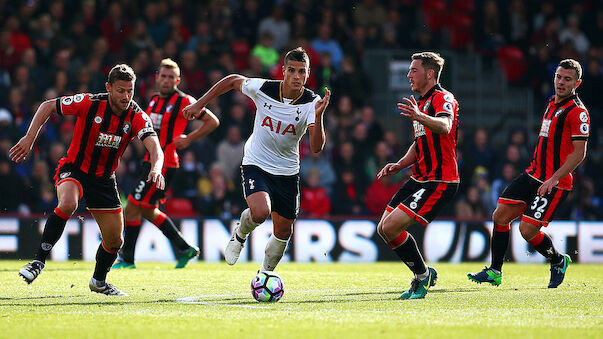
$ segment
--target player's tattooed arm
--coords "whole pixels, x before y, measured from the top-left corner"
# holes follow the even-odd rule
[[[17,163],[23,161],[31,150],[41,128],[52,114],[57,112],[57,99],[52,99],[43,102],[38,108],[30,124],[25,136],[20,139],[9,151],[10,158]]]
[[[403,98],[404,103],[398,103],[397,106],[400,111],[400,115],[404,116],[412,120],[416,120],[436,134],[449,134],[452,128],[452,118],[448,116],[434,117],[428,115],[420,111],[413,95],[409,98]]]
[[[182,112],[185,118],[189,120],[195,119],[201,115],[201,111],[210,101],[223,94],[233,89],[240,91],[243,83],[247,78],[238,74],[232,74],[223,78],[215,84],[196,102],[184,108]]]
[[[148,151],[150,155],[151,161],[151,168],[146,182],[151,182],[155,183],[157,188],[161,190],[165,189],[165,180],[162,174],[162,171],[164,159],[164,155],[162,150],[158,139],[156,135],[151,136],[147,137],[143,140],[143,144]]]

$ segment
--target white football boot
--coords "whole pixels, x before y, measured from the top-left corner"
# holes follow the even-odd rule
[[[244,239],[242,243],[238,237],[237,233],[239,226],[234,229],[232,236],[229,241],[226,247],[224,255],[226,261],[228,265],[234,265],[237,261],[244,246]]]

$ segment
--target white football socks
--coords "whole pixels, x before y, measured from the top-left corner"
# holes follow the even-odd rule
[[[272,235],[271,235],[266,246],[265,250],[265,254],[264,259],[260,271],[273,271],[276,267],[280,261],[283,256],[286,249],[288,243],[288,239],[286,240],[279,239]]]
[[[253,221],[251,216],[251,212],[249,208],[247,208],[241,213],[240,222],[239,226],[237,230],[237,235],[242,239],[246,239],[246,238],[259,224]]]

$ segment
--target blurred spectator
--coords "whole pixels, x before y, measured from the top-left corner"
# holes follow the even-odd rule
[[[273,37],[272,33],[268,32],[263,32],[260,38],[260,43],[258,44],[252,49],[251,54],[259,59],[264,68],[264,71],[266,71],[276,64],[279,60],[279,55],[277,51],[273,46]]]
[[[343,58],[343,52],[341,47],[339,43],[335,40],[331,38],[331,31],[328,25],[323,23],[319,26],[318,33],[318,37],[311,42],[311,46],[316,52],[320,54],[327,53],[331,56],[333,66],[338,70],[339,70],[341,66],[341,62]]]
[[[228,129],[225,139],[221,141],[218,145],[216,152],[218,163],[222,164],[222,169],[225,177],[231,180],[235,180],[240,172],[239,170],[244,152],[244,143],[241,137],[239,126],[231,125]]]
[[[366,26],[370,26],[379,25],[386,21],[387,13],[383,7],[378,1],[374,0],[364,0],[355,8],[354,15],[354,20],[357,25]]]
[[[354,106],[360,106],[368,104],[372,94],[371,82],[367,74],[362,69],[358,69],[356,66],[353,58],[346,55],[342,61],[342,68],[336,80],[334,90],[335,88],[334,95],[341,96],[349,96],[351,99]]]
[[[575,202],[571,211],[571,220],[600,220],[603,216],[603,200],[599,197],[595,196],[594,182],[590,179],[585,178],[576,186]]]
[[[334,85],[337,81],[338,75],[332,64],[332,59],[329,53],[322,53],[320,59],[321,60],[320,64],[315,67],[314,71],[318,85],[317,92],[318,90],[319,95],[323,96],[325,92],[324,93],[324,88],[326,87],[332,90]]]
[[[235,187],[233,181],[228,179],[225,175],[222,167],[219,163],[215,163],[210,169],[208,178],[203,178],[199,183],[200,198],[198,206],[199,212],[205,216],[216,216],[226,220],[230,220],[242,211],[238,199],[239,193],[235,191]]]
[[[306,185],[302,186],[301,191],[301,196],[300,211],[301,215],[310,218],[322,218],[327,217],[331,209],[331,203],[327,192],[324,186],[320,185],[320,171],[316,168],[312,168],[308,173],[305,181]]]
[[[360,184],[360,180],[356,180],[355,171],[351,168],[343,168],[342,172],[338,172],[338,179],[333,192],[332,207],[332,213],[338,215],[359,215],[365,213],[364,200],[364,187]]]
[[[371,216],[380,216],[385,209],[391,197],[397,192],[401,185],[394,180],[391,176],[385,176],[379,180],[375,178],[375,179],[367,189],[365,197],[365,204]]]
[[[102,33],[108,44],[108,48],[112,53],[119,54],[126,39],[127,38],[131,28],[128,24],[128,22],[123,16],[123,9],[121,3],[117,2],[113,2],[109,5],[108,12],[108,16],[101,21],[100,25]],[[151,27],[147,28],[151,30]]]
[[[272,8],[272,15],[261,20],[258,30],[260,37],[264,36],[265,33],[269,33],[273,37],[272,46],[276,51],[286,48],[289,44],[289,40],[291,28],[289,23],[284,18],[284,10],[283,6],[277,5]]]
[[[333,186],[336,180],[335,172],[330,162],[326,157],[326,151],[322,151],[317,153],[310,152],[309,156],[303,157],[300,162],[300,175],[302,182],[308,182],[309,176],[312,170],[316,170],[319,175],[319,186],[324,187],[328,194],[331,194]]]
[[[586,36],[580,29],[580,25],[578,17],[575,15],[569,15],[567,19],[567,27],[562,30],[559,35],[559,39],[562,44],[566,42],[571,42],[576,50],[581,56],[585,56],[589,48],[590,43]]]
[[[22,179],[14,172],[9,159],[6,155],[0,153],[0,182],[2,182],[2,188],[0,191],[0,211],[3,213],[14,213],[21,212],[28,215],[29,210],[24,203],[27,201],[27,193],[28,191]]]
[[[149,35],[153,41],[157,46],[162,46],[166,40],[168,36],[169,28],[166,21],[164,19],[160,14],[159,4],[155,2],[149,2],[145,4],[144,12],[144,16],[146,23],[146,29]]]
[[[480,128],[476,130],[475,129],[473,143],[465,154],[465,158],[468,164],[469,168],[474,168],[478,166],[482,166],[492,173],[495,165],[495,153],[488,143],[488,135],[485,129]]]
[[[181,169],[178,175],[174,176],[172,185],[173,195],[176,197],[181,197],[193,200],[197,197],[197,183],[201,177],[195,157],[194,153],[190,150],[186,150],[182,156],[181,165]]]
[[[530,43],[536,46],[543,45],[547,47],[551,55],[556,55],[560,47],[559,32],[559,18],[553,15],[546,18],[544,26],[539,30],[535,31],[532,36]]]
[[[234,19],[237,24],[233,26],[237,34],[242,40],[246,41],[252,46],[258,37],[258,28],[261,17],[258,4],[259,0],[245,0],[243,4],[242,8],[236,13]]]
[[[354,173],[355,183],[362,192],[366,187],[374,178],[367,179],[364,170],[359,164],[360,164],[353,145],[351,142],[347,141],[339,145],[337,153],[333,163],[337,178],[341,179],[342,175],[346,170],[350,170]]]
[[[498,177],[493,180],[491,188],[490,201],[491,206],[497,207],[498,200],[501,195],[503,191],[513,180],[518,173],[515,168],[513,164],[509,163],[505,163],[502,167],[501,171]]]
[[[372,181],[375,177],[378,172],[386,165],[391,162],[395,162],[399,159],[392,158],[392,153],[388,146],[386,142],[380,141],[375,145],[373,154],[369,156],[366,162],[365,167],[365,174],[368,181]],[[401,173],[394,176],[395,180],[397,180],[401,177]]]
[[[489,217],[487,210],[480,199],[479,189],[475,186],[471,186],[468,190],[466,196],[457,201],[455,205],[456,216],[460,218],[484,218],[484,219]]]

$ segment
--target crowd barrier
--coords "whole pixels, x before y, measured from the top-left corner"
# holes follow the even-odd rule
[[[282,261],[307,262],[366,262],[399,260],[376,233],[376,221],[372,220],[300,219],[295,222],[293,238]],[[492,221],[464,221],[436,220],[426,227],[416,224],[408,229],[415,237],[428,262],[481,262],[490,260],[489,241],[492,230]],[[553,221],[544,231],[549,234],[558,250],[569,254],[576,263],[603,263],[603,221]],[[198,260],[212,262],[223,260],[223,252],[237,220],[183,218],[174,220],[187,242],[200,246],[201,254]],[[0,217],[0,259],[30,259],[39,245],[45,219],[32,219],[12,217]],[[94,261],[100,238],[98,226],[93,218],[75,217],[68,221],[63,235],[52,250],[51,259],[57,261],[75,259]],[[170,243],[154,225],[144,221],[136,247],[136,261],[174,261],[175,257]],[[532,249],[520,235],[518,223],[513,223],[511,231],[511,240],[507,255],[510,261],[525,263],[544,263],[544,258]],[[265,245],[271,233],[273,221],[269,220],[258,227],[252,234],[240,257],[239,262],[251,261],[259,262],[263,259]]]

